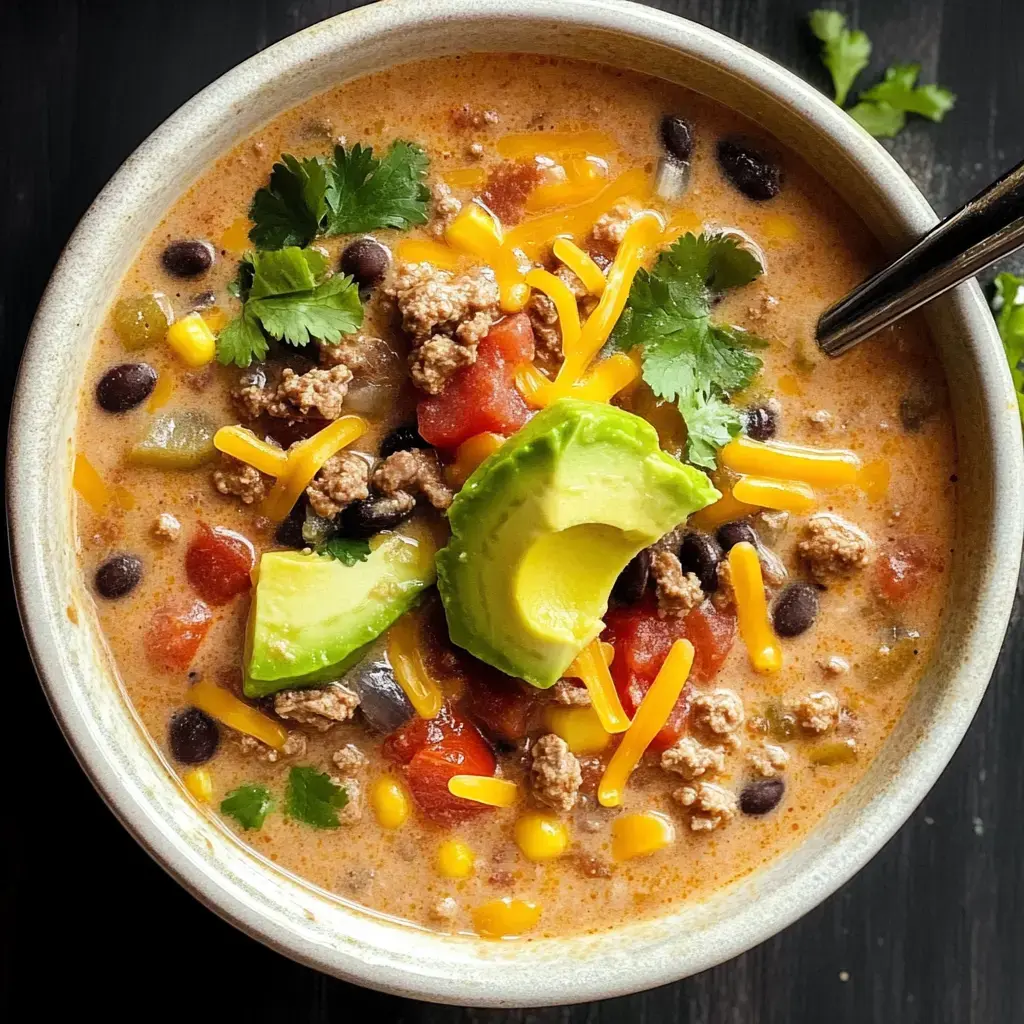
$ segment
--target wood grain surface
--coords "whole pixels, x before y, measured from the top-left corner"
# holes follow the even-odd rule
[[[260,947],[200,906],[143,853],[93,792],[58,731],[35,679],[19,630],[10,585],[5,583],[2,610],[7,626],[0,833],[0,1019],[12,1022],[79,1018],[315,1022],[340,1021],[455,1022],[783,1024],[896,1024],[989,1024],[1024,1020],[1024,628],[1018,607],[989,693],[961,749],[923,805],[869,866],[825,904],[761,947],[699,976],[652,992],[585,1006],[528,1011],[480,1011],[438,1007],[383,996],[326,978]],[[298,29],[356,5],[328,0],[0,0],[0,109],[5,136],[0,151],[0,399],[8,410],[19,357],[33,312],[61,247],[98,190],[142,139],[181,103],[236,63]],[[938,80],[959,94],[958,106],[941,126],[914,120],[891,149],[941,213],[950,210],[1024,155],[1024,4],[1019,0],[863,0],[839,4],[876,43],[867,81],[893,61],[919,60],[925,81]],[[667,0],[653,5],[694,19],[762,51],[823,88],[828,84],[803,20],[812,3],[793,0]]]

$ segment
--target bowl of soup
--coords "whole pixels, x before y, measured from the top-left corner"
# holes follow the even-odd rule
[[[936,219],[924,200],[887,154],[836,107],[773,63],[708,30],[630,3],[459,4],[384,3],[329,21],[278,44],[218,80],[153,134],[104,190],[69,243],[39,310],[22,367],[8,459],[14,566],[26,633],[56,716],[94,784],[142,845],[203,902],[261,941],[331,974],[388,991],[458,1004],[527,1005],[600,998],[664,983],[711,966],[774,933],[835,890],[895,832],[946,764],[981,698],[1005,629],[1019,561],[1021,453],[1016,404],[991,320],[973,284],[832,361],[813,344],[817,316]]]

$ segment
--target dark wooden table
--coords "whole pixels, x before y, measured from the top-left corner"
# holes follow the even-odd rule
[[[995,678],[969,735],[933,792],[890,844],[844,889],[785,932],[735,960],[687,981],[641,995],[573,1008],[500,1012],[444,1008],[386,997],[332,980],[281,958],[223,923],[184,892],[138,848],[90,788],[50,716],[17,629],[13,597],[7,584],[3,597],[7,666],[1,748],[0,1018],[12,1022],[90,1017],[209,1021],[222,1012],[247,1021],[406,1021],[657,1022],[989,1024],[1024,1020],[1024,630],[1018,607]],[[64,241],[96,193],[139,142],[174,109],[230,67],[285,35],[357,4],[326,0],[0,0],[0,106],[6,138],[0,149],[0,394],[7,410],[19,355],[35,307]],[[844,6],[876,42],[869,80],[894,61],[919,60],[926,80],[939,80],[959,94],[958,107],[941,126],[915,121],[891,148],[941,213],[953,208],[1024,154],[1024,5],[1018,0],[866,0]],[[821,86],[827,82],[802,22],[812,0],[666,0],[655,5],[709,25],[766,53]]]

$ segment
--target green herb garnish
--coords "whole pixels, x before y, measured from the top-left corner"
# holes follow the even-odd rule
[[[314,338],[329,344],[337,343],[343,335],[356,331],[362,325],[363,313],[357,286],[352,278],[344,275],[327,276],[327,258],[316,249],[291,246],[282,249],[249,253],[242,262],[235,289],[243,304],[241,314],[224,328],[217,339],[217,354],[219,362],[244,367],[267,356],[268,336],[301,348]]]
[[[318,828],[336,828],[340,825],[336,812],[346,806],[348,798],[345,788],[335,785],[326,774],[318,772],[312,766],[295,766],[290,770],[286,790],[286,807],[288,816]]]
[[[428,159],[423,149],[407,141],[398,140],[392,143],[382,160],[374,156],[372,148],[356,144],[350,151],[343,146],[335,147],[333,159],[314,157],[301,160],[286,154],[274,165],[268,185],[257,192],[248,213],[254,224],[248,236],[262,250],[308,245],[316,236],[364,232],[385,228],[407,229],[426,222],[429,191],[425,184]]]
[[[371,552],[369,541],[364,539],[358,539],[336,536],[328,539],[320,544],[316,548],[317,553],[329,556],[341,562],[347,566],[352,566],[367,559]]]
[[[269,790],[264,786],[256,784],[244,784],[229,793],[220,805],[221,812],[236,819],[245,830],[257,830],[261,828],[267,815],[273,808],[273,802]]]
[[[936,122],[941,121],[954,105],[956,97],[950,90],[938,85],[916,85],[921,70],[919,64],[901,64],[888,68],[883,81],[860,94],[857,103],[847,111],[874,137],[893,138],[906,125],[906,114],[916,114]],[[857,75],[867,66],[872,44],[864,32],[846,29],[846,18],[835,10],[814,10],[809,16],[810,29],[822,43],[821,57],[832,77],[836,103],[843,107]]]
[[[1024,371],[1021,367],[1024,356],[1024,278],[1008,273],[1002,273],[996,276],[993,307],[999,332],[1009,365],[1023,422],[1024,418]]]
[[[821,56],[832,77],[834,89],[834,102],[840,106],[844,106],[850,89],[858,74],[867,66],[871,51],[871,44],[865,32],[846,29],[846,17],[835,10],[815,10],[809,14],[810,31],[823,43]]]
[[[660,255],[652,270],[637,272],[623,313],[613,332],[611,343],[623,350],[642,347],[642,376],[657,397],[677,403],[687,426],[687,459],[695,465],[714,469],[716,452],[742,429],[739,414],[726,402],[730,395],[750,385],[762,362],[747,349],[765,344],[760,339],[736,327],[710,323],[711,298],[716,293],[751,282],[764,271],[756,257],[738,244],[736,238],[720,234],[686,234]]]

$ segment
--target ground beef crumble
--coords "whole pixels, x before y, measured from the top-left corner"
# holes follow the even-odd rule
[[[798,553],[806,562],[812,576],[820,582],[846,577],[865,567],[869,561],[870,538],[854,525],[828,514],[820,514],[811,517],[804,526],[803,535],[797,546]]]
[[[367,499],[369,492],[368,486],[370,470],[368,461],[355,452],[341,451],[327,460],[306,488],[306,494],[310,504],[316,514],[324,518],[332,518],[352,502]]]
[[[384,287],[385,293],[394,299],[401,315],[403,328],[411,337],[410,370],[414,385],[430,394],[439,394],[451,376],[461,367],[475,363],[478,343],[500,317],[498,286],[490,269],[478,267],[457,276],[426,263],[401,264]]]
[[[592,702],[588,691],[585,686],[578,684],[575,680],[563,678],[557,681],[552,689],[552,696],[555,702],[562,705],[576,707],[590,707]]]
[[[818,734],[828,732],[836,726],[839,720],[841,708],[838,698],[828,691],[818,691],[802,697],[790,704],[791,709],[795,712],[799,725],[807,731]]]
[[[237,389],[233,395],[236,405],[251,420],[264,413],[272,417],[296,421],[311,419],[333,421],[342,414],[342,407],[352,376],[351,370],[342,362],[327,368],[315,368],[300,375],[290,368],[285,368],[277,385],[272,387],[250,384]]]
[[[536,741],[531,750],[532,757],[531,778],[534,795],[538,802],[560,811],[569,811],[575,806],[582,783],[582,775],[579,761],[570,751],[564,740],[554,734],[547,734]]]
[[[431,185],[432,203],[432,212],[433,216],[428,230],[437,238],[443,237],[448,226],[461,210],[462,204],[452,193],[451,189],[444,181],[438,180]]]
[[[349,743],[335,751],[332,755],[332,761],[340,773],[345,776],[353,776],[369,764],[369,760],[355,744]]]
[[[762,744],[747,753],[746,760],[757,773],[766,778],[776,777],[789,763],[789,754],[781,747],[764,740]]]
[[[352,718],[359,703],[359,696],[339,684],[331,684],[320,689],[298,689],[281,691],[274,696],[274,711],[282,719],[292,720],[321,732],[327,731],[336,724]]]
[[[361,821],[363,812],[362,785],[358,779],[349,777],[341,778],[331,775],[331,783],[345,790],[347,800],[344,807],[339,810],[337,816],[339,823],[343,825],[355,824]]]
[[[213,487],[222,495],[238,497],[244,505],[249,505],[261,502],[267,494],[267,485],[262,475],[252,466],[225,455],[222,459],[222,467],[214,470],[212,476]]]
[[[444,480],[436,453],[429,449],[414,449],[394,452],[378,465],[373,474],[373,486],[387,497],[398,497],[403,494],[413,496],[418,493],[422,494],[434,508],[444,510],[452,504],[453,493]]]
[[[735,795],[726,789],[710,783],[699,782],[694,786],[685,786],[674,791],[673,798],[683,806],[692,810],[690,826],[693,831],[712,831],[729,822],[736,816],[738,803]]]
[[[158,539],[166,541],[173,541],[180,535],[181,529],[180,521],[171,513],[163,512],[158,515],[151,528],[152,534]]]
[[[677,616],[684,615],[703,601],[704,595],[698,577],[692,572],[684,573],[677,555],[668,550],[657,548],[651,554],[651,570],[655,580],[658,602],[658,613],[660,617]]]
[[[676,773],[691,781],[706,774],[720,773],[724,767],[725,751],[720,747],[706,747],[691,737],[683,737],[662,753],[660,765],[664,770]]]
[[[300,758],[305,756],[307,748],[307,740],[305,735],[298,731],[288,732],[285,743],[280,751],[276,750],[252,736],[242,733],[237,733],[237,740],[239,748],[243,754],[256,756],[259,760],[275,764],[280,758]]]
[[[380,353],[387,348],[387,344],[380,338],[360,333],[356,335],[345,336],[337,344],[319,343],[319,359],[321,366],[328,369],[343,364],[354,374],[376,370],[381,360]]]
[[[731,744],[735,739],[735,734],[745,720],[744,708],[741,698],[732,690],[721,688],[712,691],[700,693],[693,699],[692,705],[694,722],[716,736],[725,737]]]
[[[622,241],[630,224],[635,217],[636,211],[626,203],[618,203],[610,210],[597,219],[591,231],[590,240],[598,251],[609,255],[613,255]]]

